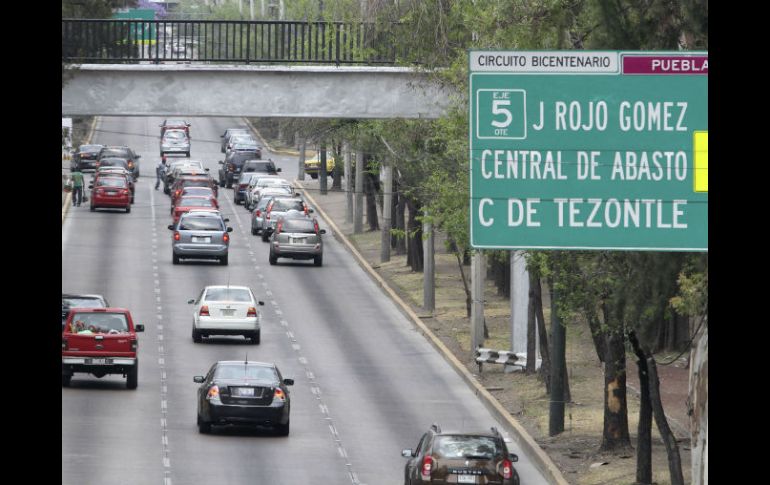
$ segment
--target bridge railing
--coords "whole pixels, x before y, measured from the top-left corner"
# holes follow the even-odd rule
[[[395,41],[404,31],[404,24],[392,24],[384,28],[373,23],[278,21],[149,20],[101,19],[62,19],[62,58],[64,62],[77,63],[199,62],[206,63],[291,63],[342,64],[393,64],[401,53],[396,52]]]

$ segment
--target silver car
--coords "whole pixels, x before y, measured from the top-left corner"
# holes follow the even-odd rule
[[[314,266],[322,266],[323,250],[323,242],[321,236],[327,232],[323,229],[319,229],[317,219],[306,217],[298,213],[300,215],[285,215],[278,220],[275,231],[272,236],[270,242],[269,263],[274,266],[279,258],[306,259],[314,259]]]
[[[223,219],[220,213],[216,211],[192,211],[182,215],[176,225],[172,224],[167,227],[173,231],[172,246],[173,250],[172,257],[173,264],[179,264],[182,258],[209,259],[216,259],[223,265],[228,265],[229,242],[230,238],[229,234],[233,229],[224,225],[230,219]]]
[[[262,235],[262,241],[267,242],[272,232],[275,230],[278,219],[282,216],[290,212],[294,212],[306,216],[313,211],[307,207],[307,206],[301,198],[289,196],[275,196],[266,208],[261,231]]]
[[[271,175],[260,173],[256,174],[253,174],[245,193],[245,205],[247,210],[251,210],[252,206],[258,202],[261,194],[261,190],[269,186],[275,187],[276,186],[289,188],[289,194],[293,195],[293,186],[286,180],[277,175]]]
[[[252,291],[246,286],[208,286],[203,289],[197,299],[192,299],[187,302],[195,305],[193,316],[192,338],[195,343],[200,343],[203,337],[207,337],[211,335],[242,335],[253,344],[260,344],[260,329],[261,315],[256,306],[263,306],[265,302],[256,300]]]
[[[185,131],[183,130],[171,129],[166,131],[161,139],[160,146],[160,155],[162,156],[166,153],[184,153],[188,158],[190,155],[190,141]]]

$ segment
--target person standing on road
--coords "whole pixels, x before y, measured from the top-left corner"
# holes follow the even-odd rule
[[[73,188],[72,197],[73,205],[80,206],[82,201],[84,180],[83,175],[80,171],[80,169],[76,167],[75,170],[71,174],[71,179],[73,183]]]
[[[165,176],[166,172],[166,156],[164,155],[161,160],[156,167],[156,181],[155,190],[158,190],[161,182]]]

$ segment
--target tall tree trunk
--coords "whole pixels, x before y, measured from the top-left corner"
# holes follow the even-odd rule
[[[401,231],[406,231],[405,217],[406,199],[403,195],[399,195],[397,207],[394,213],[396,215],[395,220],[395,227]],[[396,239],[395,254],[402,255],[407,253],[407,241],[405,236],[400,236]]]
[[[684,485],[682,470],[681,460],[676,439],[668,424],[663,408],[660,396],[659,387],[659,381],[655,361],[653,356],[647,353],[647,364],[650,380],[650,396],[654,418],[666,448],[668,459],[671,483],[673,485]]]
[[[604,380],[604,421],[601,451],[609,451],[627,449],[631,449],[628,424],[625,350],[622,319],[618,318],[617,322],[611,322],[610,317],[606,314],[604,323],[609,326],[609,330],[605,333],[606,345]],[[617,313],[622,316],[622,311]]]
[[[408,198],[407,205],[409,212],[407,227],[408,250],[407,264],[409,264],[413,272],[421,272],[423,269],[423,255],[422,232],[422,224],[418,223],[416,217],[421,207],[418,201]]]
[[[651,444],[652,414],[649,389],[649,375],[647,367],[646,356],[640,346],[637,338],[635,332],[629,332],[629,339],[636,355],[640,386],[640,404],[637,445],[637,456],[636,483],[639,485],[650,485],[652,481]]]
[[[456,249],[452,252],[456,257],[462,280],[466,297],[466,317],[469,318],[471,317],[472,299],[471,292],[464,270],[464,266],[459,252],[453,242],[452,246]]]
[[[536,360],[537,356],[536,347],[536,312],[534,298],[534,293],[531,288],[532,276],[530,272],[530,286],[527,317],[527,357],[525,370],[526,374],[534,374],[536,371]]]
[[[366,209],[367,221],[370,231],[376,231],[380,229],[378,221],[376,196],[379,189],[378,185],[375,180],[375,176],[368,171],[364,173],[364,190],[366,197]]]
[[[704,322],[702,330],[695,330],[700,336],[694,341],[694,348],[691,353],[690,360],[689,392],[690,422],[692,449],[691,453],[692,485],[708,485],[708,479],[708,356],[708,327]]]
[[[332,190],[342,191],[342,178],[344,167],[342,156],[342,147],[341,143],[336,142],[332,140],[333,154],[335,163],[332,174],[333,178]]]
[[[540,349],[542,362],[541,363],[540,374],[545,383],[547,392],[550,396],[551,390],[551,366],[550,353],[543,309],[542,294],[542,290],[540,277],[531,272],[529,273],[530,285],[530,297],[533,299],[539,335]]]

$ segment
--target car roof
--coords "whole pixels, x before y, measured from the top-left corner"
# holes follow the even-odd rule
[[[222,288],[241,289],[245,289],[250,290],[250,287],[246,286],[226,285],[208,285],[203,289],[215,289]]]
[[[222,360],[221,361],[217,361],[217,365],[230,365],[237,364],[244,365],[242,364],[251,365],[269,367],[276,367],[275,363],[270,363],[254,361],[234,360],[230,361]]]
[[[118,307],[108,307],[104,308],[80,308],[74,309],[71,311],[78,313],[130,313],[129,309]]]
[[[222,218],[221,214],[219,210],[193,210],[195,211],[190,211],[182,215],[183,219],[185,217],[194,216],[213,217]]]
[[[95,299],[103,299],[105,298],[101,295],[95,294],[76,294],[62,293],[62,298],[74,298]]]

